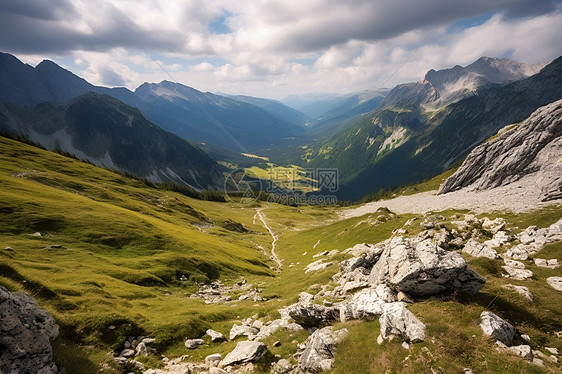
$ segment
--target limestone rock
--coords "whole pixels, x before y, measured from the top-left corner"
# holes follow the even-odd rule
[[[34,299],[27,294],[18,292],[11,292],[0,285],[0,373],[30,373],[53,374],[60,373],[59,369],[53,362],[53,351],[50,341],[58,336],[58,328],[52,316],[46,311],[40,308]]]
[[[394,237],[387,244],[378,262],[373,266],[370,276],[370,283],[375,285],[384,283],[399,291],[403,291],[414,296],[426,296],[446,292],[457,292],[473,294],[479,291],[485,283],[485,279],[468,268],[465,260],[457,252],[449,252],[435,245],[431,240],[427,239],[417,243],[412,243],[409,239],[401,237]]]
[[[375,318],[383,313],[383,306],[384,304],[397,301],[396,295],[387,285],[380,284],[375,287],[362,290],[353,295],[348,301],[340,305],[340,318],[342,322],[353,319],[371,319]]]
[[[226,339],[223,334],[214,330],[210,329],[209,328],[206,332],[206,336],[207,334],[211,339],[214,342],[221,342],[226,340]]]
[[[487,245],[480,243],[473,239],[469,239],[465,245],[462,251],[474,257],[484,257],[488,258],[493,259],[499,258],[497,251]]]
[[[242,336],[246,336],[251,338],[258,334],[259,330],[251,326],[243,324],[241,325],[234,324],[229,333],[229,340],[233,340],[237,338]]]
[[[515,328],[509,323],[505,321],[498,316],[492,312],[488,311],[481,312],[480,321],[480,326],[484,334],[491,337],[496,340],[506,345],[510,345],[512,341],[515,334]]]
[[[324,324],[338,320],[340,315],[339,309],[336,307],[328,307],[323,305],[298,303],[290,306],[287,309],[289,316],[298,324],[305,328],[318,327]]]
[[[202,339],[187,339],[184,344],[186,348],[191,349],[196,349],[205,344],[204,340]]]
[[[562,291],[562,277],[553,276],[546,279],[546,281],[550,286],[559,291]]]
[[[316,373],[331,369],[333,364],[334,356],[334,352],[337,346],[343,339],[346,335],[348,331],[345,329],[334,331],[332,327],[326,327],[313,332],[305,343],[305,348],[298,360],[298,365],[301,370],[306,373]]]
[[[444,182],[440,188],[439,193],[447,193],[467,186],[471,190],[485,190],[511,183],[532,174],[537,186],[542,192],[542,199],[546,201],[562,197],[562,163],[558,162],[562,145],[562,99],[537,109],[525,120],[512,129],[505,132],[492,141],[483,143],[475,148],[468,156],[456,172]]]
[[[393,336],[398,336],[404,341],[413,343],[422,342],[425,338],[425,325],[412,313],[406,308],[406,304],[402,302],[396,302],[383,305],[383,313],[379,319],[382,338],[387,339]]]
[[[215,353],[217,354],[214,354],[206,356],[204,361],[206,365],[213,366],[218,366],[218,365],[222,359],[222,355],[219,353]]]
[[[221,362],[220,366],[225,367],[235,364],[238,364],[256,361],[260,359],[266,354],[268,350],[266,345],[260,342],[254,341],[240,341],[236,346],[234,350],[227,354]]]
[[[311,263],[305,267],[305,273],[308,273],[325,269],[333,265],[333,262],[322,262],[325,260],[321,259]]]
[[[557,267],[558,267],[558,260],[556,259],[552,259],[548,260],[544,259],[536,258],[534,260],[535,265],[541,267],[553,269]]]

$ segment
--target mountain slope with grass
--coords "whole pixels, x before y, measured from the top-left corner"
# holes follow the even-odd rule
[[[331,167],[340,169],[340,185],[339,198],[355,200],[380,189],[413,183],[431,178],[457,163],[477,145],[505,126],[522,121],[538,108],[562,98],[562,58],[558,58],[546,66],[538,73],[530,77],[501,86],[482,86],[475,95],[438,109],[428,109],[421,105],[427,96],[421,92],[415,92],[414,98],[409,99],[410,92],[401,97],[406,101],[395,101],[391,92],[385,100],[393,100],[399,106],[386,106],[383,101],[381,108],[357,125],[335,136],[319,148],[306,151],[308,167]]]
[[[166,132],[151,122],[139,111],[109,96],[89,93],[78,97],[61,106],[57,106],[45,103],[37,106],[32,110],[26,110],[19,107],[7,106],[2,110],[6,116],[0,122],[0,129],[6,132],[26,136],[51,150],[56,149],[90,161],[101,166],[127,171],[155,182],[174,182],[188,185],[197,189],[218,189],[223,187],[223,178],[217,164],[202,151],[176,135]]]
[[[343,219],[337,206],[306,206],[290,207],[257,201],[249,205],[198,200],[26,144],[0,137],[0,284],[11,291],[26,291],[54,316],[61,334],[54,342],[55,362],[70,372],[95,373],[143,372],[138,368],[121,366],[119,357],[137,336],[155,338],[146,356],[139,354],[133,358],[147,368],[172,372],[172,366],[205,369],[205,357],[219,352],[223,358],[248,336],[229,337],[234,324],[259,331],[269,352],[260,360],[243,366],[251,372],[269,373],[276,354],[288,360],[289,365],[298,365],[299,345],[305,343],[312,332],[288,325],[264,334],[286,318],[278,311],[313,296],[315,305],[325,308],[345,301],[357,291],[340,298],[342,276],[332,277],[347,267],[337,263],[354,258],[375,245],[401,235],[406,240],[434,240],[440,246],[450,245],[445,252],[463,257],[470,269],[485,277],[486,285],[475,295],[439,295],[415,298],[408,308],[425,326],[426,340],[403,347],[401,338],[376,344],[381,325],[377,318],[327,322],[335,331],[345,327],[349,333],[331,350],[334,373],[424,372],[431,368],[445,372],[471,368],[474,372],[555,373],[559,368],[544,347],[562,349],[555,332],[562,330],[558,316],[561,312],[560,293],[545,282],[560,271],[539,266],[536,258],[562,261],[559,239],[536,248],[536,252],[521,263],[534,274],[525,281],[504,277],[503,260],[475,257],[456,246],[474,240],[485,246],[502,237],[509,239],[494,249],[503,256],[522,242],[533,244],[525,235],[527,226],[549,227],[562,217],[561,206],[557,203],[525,213],[489,212],[475,217],[460,209],[429,213],[394,213],[384,208]],[[483,310],[491,310],[518,328],[513,345],[529,344],[542,366],[495,348],[495,343],[484,335],[478,325]],[[505,285],[525,285],[534,296],[532,304]],[[208,328],[225,334],[226,343],[213,342],[206,333]],[[184,340],[203,338],[203,346],[189,350],[184,344]],[[332,263],[308,272],[313,263]],[[274,262],[273,249],[281,264]],[[529,343],[520,336],[529,335]],[[173,360],[187,354],[188,358]]]

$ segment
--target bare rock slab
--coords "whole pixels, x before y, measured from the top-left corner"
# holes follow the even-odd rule
[[[484,334],[504,344],[509,346],[511,343],[515,334],[515,328],[509,323],[498,316],[492,312],[488,311],[481,312],[480,321],[481,319],[480,326]]]
[[[238,343],[234,350],[227,354],[225,358],[221,362],[220,366],[225,367],[236,364],[240,364],[244,363],[257,361],[263,357],[268,351],[267,346],[261,342],[253,341],[243,341]]]
[[[447,251],[433,243],[430,238],[417,243],[413,242],[409,239],[397,236],[388,242],[378,262],[373,266],[369,280],[371,284],[386,284],[399,291],[403,291],[414,296],[427,296],[447,292],[458,292],[472,294],[477,293],[485,283],[485,279],[473,271],[467,268],[467,263],[458,253]]]
[[[414,343],[420,342],[425,340],[425,333],[426,327],[415,315],[406,308],[406,304],[402,302],[395,302],[393,303],[385,304],[383,307],[383,313],[379,319],[381,332],[381,336],[385,339],[388,339],[393,336],[398,336],[404,341]]]

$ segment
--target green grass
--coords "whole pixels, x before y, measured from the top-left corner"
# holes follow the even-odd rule
[[[227,354],[238,342],[211,343],[193,352],[183,347],[183,338],[201,338],[208,327],[227,335],[233,324],[255,314],[265,322],[279,317],[278,309],[294,303],[302,291],[317,293],[322,284],[332,284],[331,278],[338,270],[337,263],[345,258],[341,253],[330,259],[335,264],[325,270],[304,274],[304,267],[315,260],[315,254],[336,249],[342,251],[358,243],[376,243],[386,239],[414,215],[397,215],[385,209],[359,217],[339,221],[335,206],[305,206],[293,207],[259,202],[249,205],[194,199],[177,192],[158,189],[134,179],[34,147],[0,137],[0,284],[10,289],[27,291],[56,318],[62,334],[54,343],[56,361],[67,367],[67,372],[94,373],[105,367],[104,372],[120,372],[106,353],[120,350],[122,341],[129,335],[155,336],[159,351],[171,358],[187,354],[196,362],[213,353]],[[534,349],[550,346],[562,350],[562,344],[551,332],[562,330],[560,294],[545,283],[547,277],[559,274],[559,270],[538,268],[529,261],[525,265],[535,273],[533,279],[521,282],[501,278],[500,261],[466,257],[469,266],[486,277],[487,283],[480,294],[472,297],[422,300],[408,307],[427,325],[427,340],[407,351],[396,341],[377,346],[378,321],[337,324],[350,329],[350,334],[336,354],[334,373],[421,373],[433,368],[442,368],[444,372],[460,372],[466,366],[479,373],[555,373],[556,366],[550,363],[543,369],[495,351],[493,344],[482,336],[477,323],[480,312],[485,309],[492,310],[516,325],[520,332],[529,334]],[[201,300],[188,297],[197,290],[196,282],[219,278],[228,286],[243,278],[260,289],[268,301],[259,303],[247,300],[220,305],[207,305]],[[545,228],[562,216],[561,206],[550,206],[535,212],[520,214],[495,212],[486,216],[507,218],[509,228],[517,232],[532,224]],[[269,364],[276,354],[289,358],[307,337],[307,332],[292,333],[281,330],[265,340],[272,354],[256,368],[257,372],[269,372]],[[278,273],[269,255],[272,237],[255,216],[257,208],[262,208],[269,226],[279,238],[276,251],[284,265]],[[535,296],[535,303],[529,304],[518,295],[501,287],[508,283],[526,285]],[[444,174],[429,181],[402,191],[406,193],[433,190],[449,175]],[[560,242],[545,247],[536,257],[562,259]],[[422,347],[427,347],[435,357],[418,358]],[[142,360],[150,367],[161,365],[157,357]],[[414,235],[422,229],[414,223],[408,235]],[[441,212],[447,219],[460,211]],[[188,282],[178,280],[183,275],[190,277]],[[281,347],[272,347],[274,341],[281,341]],[[59,244],[65,248],[46,248]],[[42,237],[30,235],[41,231]]]

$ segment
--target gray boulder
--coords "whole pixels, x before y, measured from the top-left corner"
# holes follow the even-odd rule
[[[206,336],[207,334],[211,339],[214,342],[221,342],[226,340],[226,339],[223,334],[214,330],[210,329],[209,328],[206,332]]]
[[[402,302],[396,302],[383,305],[383,312],[379,319],[381,332],[381,336],[385,339],[388,339],[394,336],[400,337],[404,341],[413,343],[422,342],[425,338],[425,325],[412,313],[406,308],[406,304]]]
[[[234,350],[227,354],[225,358],[221,361],[220,366],[224,367],[236,364],[240,364],[244,363],[257,361],[263,357],[268,351],[267,346],[261,342],[253,341],[240,341],[236,346]]]
[[[251,338],[255,337],[259,332],[259,329],[256,328],[245,324],[240,325],[234,324],[229,333],[229,340],[233,340],[239,337],[244,336]]]
[[[50,341],[58,336],[58,328],[52,316],[46,311],[40,308],[34,299],[27,294],[18,292],[11,292],[0,285],[0,373],[32,373],[51,374],[60,373],[59,369],[53,361],[53,351]]]
[[[562,291],[562,277],[553,276],[546,279],[546,281],[550,286],[559,291]]]
[[[205,344],[204,340],[202,339],[187,339],[184,344],[186,348],[191,349],[196,349]]]
[[[335,331],[334,331],[332,327],[327,327],[314,331],[305,342],[305,348],[298,360],[298,366],[304,373],[318,373],[332,368],[334,359],[334,352],[338,344],[344,339],[348,332],[347,328]]]
[[[510,130],[506,131],[493,140],[483,143],[474,149],[455,173],[445,181],[440,188],[439,193],[447,193],[467,186],[470,190],[484,190],[512,183],[526,176],[531,175],[541,193],[543,201],[555,199],[562,197],[562,163],[558,162],[562,145],[562,99],[537,109],[525,120]]]
[[[394,237],[387,244],[378,262],[373,266],[370,276],[370,283],[374,285],[379,284],[386,284],[395,289],[414,296],[426,296],[446,292],[458,292],[472,294],[477,293],[485,283],[485,279],[473,271],[467,268],[467,263],[458,253],[447,251],[437,246],[429,239],[416,243],[407,238],[399,237]]]
[[[340,313],[338,308],[334,306],[328,306],[313,304],[308,304],[296,303],[287,308],[288,315],[298,324],[305,328],[319,327],[320,326],[340,319]]]
[[[511,343],[515,334],[515,328],[509,323],[498,316],[492,312],[488,311],[481,312],[480,321],[480,326],[484,334],[508,346],[512,344]]]
[[[474,257],[484,257],[488,258],[493,259],[499,258],[497,251],[492,248],[473,239],[469,239],[465,245],[462,251]]]
[[[373,288],[364,289],[354,294],[347,302],[340,304],[340,320],[343,322],[354,319],[367,319],[367,320],[375,318],[383,313],[383,305],[389,303],[397,301],[396,293],[387,286],[382,284],[380,284]]]

